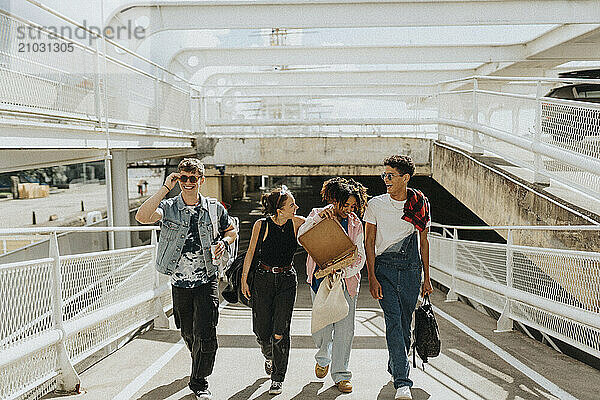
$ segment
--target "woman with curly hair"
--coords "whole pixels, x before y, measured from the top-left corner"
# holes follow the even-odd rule
[[[262,196],[261,200],[266,216],[254,224],[248,249],[244,262],[241,281],[243,293],[248,299],[252,298],[253,329],[265,359],[265,372],[271,376],[270,394],[281,394],[289,357],[290,343],[290,327],[297,286],[297,275],[292,262],[297,246],[296,236],[299,228],[304,222],[305,218],[295,215],[298,207],[292,194],[283,186]],[[260,248],[260,263],[255,273],[251,289],[248,284],[247,277],[259,239],[262,244]],[[259,238],[262,224],[266,224],[263,237]]]
[[[359,289],[360,277],[360,271],[366,260],[363,240],[364,236],[362,223],[356,213],[362,214],[365,208],[367,200],[366,188],[361,184],[353,180],[336,177],[324,182],[321,192],[321,196],[324,202],[329,203],[326,207],[313,209],[298,232],[298,237],[325,218],[335,219],[339,222],[358,249],[358,256],[354,263],[343,269],[342,274],[345,283],[344,294],[349,307],[348,315],[340,321],[330,324],[313,334],[313,339],[318,350],[315,356],[315,373],[318,378],[324,378],[327,374],[331,364],[331,376],[339,391],[345,393],[352,392],[352,373],[348,370],[348,366],[354,333],[356,300]],[[324,278],[317,279],[314,275],[317,268],[314,260],[308,255],[306,266],[308,282],[311,287],[311,293],[313,300],[321,283]]]

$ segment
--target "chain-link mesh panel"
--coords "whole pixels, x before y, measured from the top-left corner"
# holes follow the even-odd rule
[[[85,316],[92,312],[122,301],[153,288],[155,271],[152,262],[153,246],[144,246],[137,248],[61,257],[61,270],[63,281],[62,289],[63,303],[63,320],[67,321]]]
[[[438,96],[440,117],[463,122],[475,121],[484,127],[491,128],[521,141],[526,140],[532,144],[543,143],[565,150],[571,151],[574,155],[590,157],[595,160],[600,159],[600,106],[592,103],[580,103],[546,98],[540,103],[530,94],[535,92],[535,86],[531,86],[528,92],[525,84],[514,88],[510,84],[492,88],[500,92],[478,91],[474,102],[472,92],[462,91],[442,93]],[[600,171],[595,173],[570,164],[568,160],[560,160],[553,156],[543,155],[494,137],[451,126],[440,125],[439,133],[469,145],[476,145],[484,151],[488,151],[497,155],[516,165],[544,175],[565,185],[582,191],[596,197],[600,197]],[[540,133],[537,132],[536,115],[540,111]],[[472,117],[476,107],[478,118]],[[529,93],[530,97],[524,96],[523,93]],[[536,155],[540,159],[536,165]]]
[[[600,107],[595,104],[585,104],[585,105],[558,103],[554,100],[553,102],[544,100],[541,104],[541,119],[542,132],[547,135],[550,142],[560,147],[600,159]]]
[[[85,329],[79,330],[65,341],[65,346],[71,360],[75,363],[83,359],[104,346],[108,344],[117,338],[137,328],[155,317],[155,311],[153,301],[149,301],[115,315],[111,315],[108,319],[102,321],[98,324]]]
[[[0,352],[27,339],[32,339],[44,332],[53,328],[52,313],[52,302],[53,294],[52,287],[54,279],[52,271],[53,265],[53,260],[49,259],[40,260],[11,264],[0,265],[0,322]]]
[[[73,115],[88,118],[96,117],[94,83],[94,76],[97,60],[96,56],[92,50],[72,41],[53,36],[48,32],[5,14],[0,11],[0,73],[0,79],[3,83],[0,87],[0,107],[5,108],[15,106],[28,109],[34,112],[44,112]],[[22,34],[32,28],[33,38]]]
[[[57,358],[55,346],[49,346],[41,350],[26,356],[0,370],[0,398],[5,399],[13,397],[32,399],[38,398],[52,389],[54,381],[52,378],[57,375],[56,368]]]
[[[465,121],[473,121],[473,97],[472,93],[465,92],[457,93],[451,93],[447,92],[438,95],[439,113],[439,118],[450,119]],[[474,134],[472,131],[456,127],[445,125],[438,126],[439,134],[454,138],[465,143],[472,143]]]
[[[600,355],[600,330],[595,326],[586,325],[568,317],[573,307],[579,309],[588,320],[600,319],[600,253],[552,249],[522,246],[511,246],[509,252],[504,244],[483,243],[460,240],[457,244],[457,259],[456,270],[462,274],[453,281],[455,291],[499,312],[503,312],[507,301],[502,287],[513,288],[521,293],[521,298],[531,298],[529,305],[514,299],[509,299],[512,305],[509,317],[537,329],[597,356]],[[432,236],[430,238],[430,258],[432,266],[440,271],[440,275],[453,275],[452,254],[451,240]],[[512,279],[507,280],[507,267],[512,267]],[[490,282],[490,287],[478,283],[481,278]],[[548,312],[548,304],[560,312]],[[467,276],[473,277],[472,282]]]
[[[600,330],[580,323],[571,319],[557,315],[536,307],[516,301],[514,301],[512,307],[512,314],[515,319],[525,324],[547,333],[555,337],[597,357],[600,357]]]
[[[536,294],[554,301],[594,312],[600,313],[600,253],[586,253],[563,251],[551,251],[543,249],[534,249],[519,247],[514,250],[513,261],[513,277],[514,287],[528,293]]]
[[[165,82],[158,83],[160,96],[159,99],[158,117],[161,127],[169,129],[178,129],[191,130],[191,122],[190,95],[188,91]]]
[[[457,250],[457,270],[480,277],[499,284],[506,285],[506,246],[497,244],[458,241]]]
[[[0,109],[49,114],[58,117],[73,117],[96,122],[105,114],[111,122],[127,126],[158,129],[162,127],[189,135],[191,130],[191,119],[189,86],[188,82],[168,83],[150,74],[109,57],[104,61],[104,55],[94,48],[60,36],[28,22],[6,14],[0,10],[0,82]],[[158,69],[142,59],[131,56],[138,64],[155,73]],[[74,32],[77,28],[66,22],[64,28],[66,32]],[[97,46],[100,41],[94,37],[89,42]],[[109,53],[115,50],[114,45],[108,43]]]

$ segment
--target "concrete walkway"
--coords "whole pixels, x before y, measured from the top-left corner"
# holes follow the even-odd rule
[[[468,324],[471,328],[508,352],[551,382],[550,386],[528,376],[438,314],[438,318],[443,344],[443,353],[421,369],[421,361],[417,358],[418,368],[411,369],[411,377],[415,383],[412,391],[414,399],[542,399],[569,398],[562,390],[580,399],[596,399],[595,382],[600,382],[600,372],[561,354],[517,332],[493,333],[495,321],[462,303],[443,303],[443,293],[436,291],[432,301],[440,310]],[[386,370],[387,356],[382,312],[364,286],[358,301],[356,332],[349,368],[353,373],[354,393],[341,395],[328,375],[323,381],[314,376],[315,351],[310,332],[309,288],[301,283],[292,323],[292,349],[283,393],[275,398],[281,400],[296,399],[393,399],[395,391]],[[149,331],[81,374],[82,386],[86,393],[77,397],[85,399],[123,399],[155,400],[195,399],[187,386],[190,364],[189,352],[182,343],[179,333],[171,322],[172,329]],[[218,329],[219,348],[214,372],[209,381],[215,399],[243,400],[272,398],[268,393],[269,380],[263,369],[263,359],[252,332],[250,308],[222,304]]]
[[[421,369],[421,361],[417,358],[418,368],[411,369],[411,378],[416,383],[411,391],[416,400],[434,399],[597,399],[597,384],[600,380],[600,372],[518,332],[494,333],[496,321],[461,302],[445,303],[443,293],[437,288],[432,297],[442,338],[442,354]],[[353,374],[354,391],[350,394],[340,394],[329,376],[320,380],[314,375],[315,349],[310,333],[310,295],[304,271],[305,251],[299,250],[294,261],[299,275],[298,293],[291,327],[292,345],[288,370],[282,394],[273,398],[279,400],[339,399],[368,400],[382,400],[393,399],[395,392],[386,369],[388,358],[384,330],[385,326],[382,312],[377,302],[370,296],[365,276],[358,299],[355,337],[349,367]],[[150,330],[137,337],[119,350],[80,374],[85,393],[76,397],[86,400],[99,399],[175,400],[195,398],[187,386],[191,362],[189,353],[171,319],[171,330]],[[252,331],[251,310],[246,307],[222,302],[221,306],[218,333],[219,348],[214,371],[209,381],[215,400],[232,400],[271,399],[268,393],[269,379],[263,368],[264,361]],[[241,248],[245,249],[253,221],[260,216],[253,202],[237,202],[233,214],[241,217]],[[302,198],[304,205],[317,203]]]

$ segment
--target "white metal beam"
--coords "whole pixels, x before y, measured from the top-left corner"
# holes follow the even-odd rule
[[[29,149],[25,150],[11,149],[0,149],[0,173],[30,169],[87,162],[102,160],[106,153],[104,150],[94,149],[72,149],[68,150],[62,149]]]
[[[84,126],[23,121],[0,119],[0,129],[1,133],[0,149],[62,149],[66,150],[75,149],[105,149],[107,145],[106,137],[103,131],[91,126]],[[140,149],[144,148],[153,149],[184,149],[192,147],[193,137],[174,134],[160,134],[149,132],[139,132],[111,129],[108,147],[112,149]]]
[[[128,21],[147,21],[145,34],[146,38],[157,32],[167,30],[222,29],[249,29],[283,27],[288,28],[316,28],[431,26],[517,25],[542,24],[576,24],[597,23],[600,19],[600,8],[597,0],[541,0],[471,1],[365,0],[357,1],[331,0],[259,0],[250,2],[234,0],[214,1],[210,0],[178,2],[160,0],[156,1],[133,1],[122,5],[109,14],[106,26],[127,25]],[[128,44],[134,50],[143,40],[133,40]]]
[[[305,65],[310,65],[316,62],[320,65],[343,64],[373,64],[424,63],[456,63],[522,61],[526,56],[524,45],[492,46],[479,45],[475,46],[455,45],[457,46],[361,46],[343,47],[339,46],[317,47],[292,46],[245,48],[192,48],[182,50],[175,55],[168,65],[170,69],[174,63],[189,64],[190,57],[195,57],[196,70],[209,66],[225,66],[234,65],[238,66]]]
[[[211,88],[244,86],[249,87],[263,85],[283,86],[288,85],[344,85],[348,84],[375,85],[389,85],[395,83],[401,84],[405,82],[420,83],[429,83],[448,80],[465,78],[474,75],[475,69],[453,69],[443,70],[395,70],[343,71],[304,71],[300,70],[290,71],[281,71],[233,73],[218,73],[210,76],[200,84],[205,90]]]
[[[575,43],[583,38],[595,35],[600,31],[600,24],[568,24],[556,28],[533,40],[525,45],[528,60],[535,60],[539,62],[535,69],[530,69],[530,75],[541,76],[540,70],[547,70],[563,63],[565,58],[573,55],[573,59],[579,60],[586,56],[598,57],[599,53],[598,48],[600,45],[596,44],[582,49]],[[520,69],[519,63],[488,63],[476,69],[476,75],[506,74],[515,76],[515,70]],[[582,50],[591,50],[593,54],[576,54]],[[592,43],[599,41],[595,37]],[[524,75],[519,73],[518,76]]]

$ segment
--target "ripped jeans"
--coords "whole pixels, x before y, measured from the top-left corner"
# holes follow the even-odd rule
[[[173,307],[174,318],[176,326],[181,330],[181,334],[187,346],[191,353],[192,363],[189,386],[192,391],[208,388],[208,383],[206,379],[213,371],[216,353],[218,347],[216,333],[216,328],[218,320],[218,307],[219,303],[217,289],[218,281],[214,279],[195,288],[180,288],[172,285]]]
[[[296,295],[297,283],[297,277],[294,268],[280,273],[274,273],[257,268],[254,278],[252,292],[253,330],[265,358],[273,360],[273,367],[271,379],[278,382],[284,381],[288,363],[290,347],[290,324]],[[274,335],[281,336],[278,340]]]

